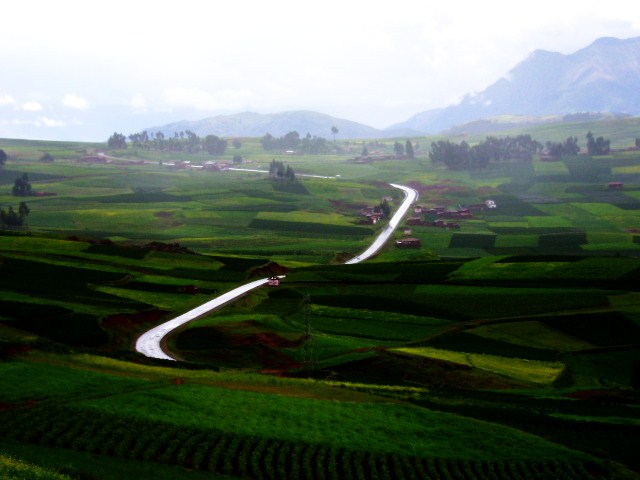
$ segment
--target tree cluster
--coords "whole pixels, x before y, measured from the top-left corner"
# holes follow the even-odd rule
[[[208,153],[212,155],[222,155],[225,153],[227,146],[227,141],[215,135],[207,135],[204,139],[203,145],[203,149]]]
[[[484,168],[491,162],[517,161],[524,162],[532,161],[534,154],[542,149],[542,145],[528,135],[521,135],[514,137],[499,138],[495,137],[486,137],[485,141],[471,147],[465,140],[458,145],[447,140],[432,142],[429,157],[433,163],[443,163],[450,170],[459,170]]]
[[[294,151],[306,154],[318,154],[329,153],[332,149],[326,138],[312,136],[308,133],[302,139],[297,131],[291,131],[281,137],[275,137],[268,133],[261,138],[261,145],[265,151]]]
[[[398,157],[402,157],[415,158],[415,153],[413,144],[410,140],[406,140],[404,146],[400,141],[395,141],[393,148],[394,150],[394,154]]]
[[[12,189],[12,195],[17,196],[30,196],[32,193],[32,189],[27,173],[23,173],[23,175],[15,180],[14,185]]]
[[[0,224],[3,226],[7,226],[11,227],[24,225],[25,219],[29,215],[30,211],[26,203],[21,201],[17,212],[10,206],[6,212],[3,208],[0,208]]]
[[[296,181],[295,173],[289,164],[285,166],[284,162],[273,159],[270,164],[269,173],[269,177],[275,180],[282,181],[290,182],[291,183]]]
[[[589,155],[593,156],[597,156],[608,155],[610,152],[610,139],[605,139],[601,136],[594,139],[594,136],[590,130],[586,135],[587,141],[587,150]]]
[[[545,146],[549,155],[553,158],[558,159],[565,156],[574,156],[578,154],[580,150],[577,137],[569,137],[563,142],[555,142],[547,141]]]
[[[126,137],[121,133],[114,132],[109,138],[107,142],[109,149],[127,149]]]
[[[130,134],[128,138],[134,147],[149,150],[177,152],[183,152],[192,154],[204,151],[213,155],[220,155],[224,154],[227,148],[227,141],[215,135],[208,135],[203,139],[194,132],[190,130],[175,132],[173,136],[166,137],[162,132],[151,133],[150,135],[146,130],[138,133]]]

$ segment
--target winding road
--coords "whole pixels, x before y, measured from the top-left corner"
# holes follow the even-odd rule
[[[137,339],[135,347],[138,352],[150,358],[169,360],[177,360],[166,353],[161,346],[162,341],[170,332],[183,325],[225,305],[255,289],[268,283],[268,277],[239,286],[175,318],[153,328],[143,334]],[[418,197],[417,191],[406,186],[390,184],[394,187],[403,190],[405,197],[401,205],[389,221],[388,224],[368,249],[345,263],[350,264],[358,263],[371,257],[386,243],[411,205]]]

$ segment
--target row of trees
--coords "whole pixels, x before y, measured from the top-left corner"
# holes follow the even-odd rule
[[[397,141],[394,144],[394,152],[397,157],[402,157],[415,158],[415,153],[413,145],[410,140],[406,140],[404,146],[401,142]]]
[[[188,130],[174,133],[174,136],[166,137],[163,132],[150,133],[146,131],[130,134],[128,138],[133,147],[148,150],[196,153],[203,151],[212,155],[221,155],[225,153],[227,148],[227,141],[215,135],[208,135],[203,138],[199,137],[195,132]],[[108,147],[114,149],[126,149],[128,145],[126,138],[123,134],[115,132],[108,140]],[[240,140],[234,140],[233,144],[235,148],[240,148],[241,144]]]
[[[261,145],[265,151],[293,151],[305,154],[321,154],[331,152],[332,148],[327,139],[320,137],[312,136],[308,133],[302,139],[297,131],[291,131],[281,137],[275,137],[269,133],[261,138]]]
[[[535,153],[541,151],[542,145],[528,135],[520,135],[515,137],[499,138],[495,137],[486,137],[485,141],[473,146],[464,141],[460,144],[456,144],[448,140],[442,140],[432,143],[429,157],[433,163],[444,163],[449,170],[477,169],[486,167],[490,162],[501,162],[509,160],[524,161],[531,161]]]
[[[577,137],[569,137],[563,142],[553,142],[547,141],[545,147],[546,145],[547,154],[553,158],[558,159],[564,156],[569,156],[578,154],[580,150]]]
[[[545,146],[548,154],[554,158],[559,158],[565,156],[577,155],[580,150],[577,137],[569,137],[563,142],[547,142]],[[591,156],[599,156],[608,155],[610,152],[610,139],[605,139],[601,136],[595,138],[592,132],[590,131],[586,134],[587,144],[587,153]],[[640,138],[636,138],[635,144],[637,148],[640,148]]]
[[[545,153],[556,159],[566,156],[576,156],[580,151],[577,137],[569,137],[563,142],[547,142],[544,146],[529,135],[521,135],[514,137],[499,138],[495,137],[486,137],[485,141],[473,146],[463,142],[458,145],[447,140],[443,140],[431,143],[430,159],[435,163],[444,163],[449,170],[456,170],[484,168],[490,163],[510,160],[521,161],[531,161],[535,153]],[[587,142],[587,153],[592,156],[608,155],[610,151],[610,140],[599,137],[595,138],[591,131],[586,134]],[[640,138],[636,138],[636,147],[640,149]]]
[[[11,205],[6,212],[3,208],[0,208],[0,223],[3,227],[6,226],[11,227],[20,226],[24,225],[26,217],[30,214],[30,210],[25,202],[20,202],[17,213]]]
[[[588,154],[594,156],[608,155],[610,152],[610,140],[606,139],[606,140],[601,136],[594,139],[594,136],[590,130],[586,135],[587,139],[587,146]]]

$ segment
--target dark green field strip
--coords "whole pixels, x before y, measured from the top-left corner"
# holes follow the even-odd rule
[[[551,249],[557,247],[578,247],[581,245],[588,243],[587,234],[584,232],[569,232],[565,233],[558,233],[544,234],[539,236],[538,243],[539,247],[544,251],[543,249],[547,248]]]
[[[6,277],[29,276],[35,279],[44,277],[55,278],[62,281],[67,281],[92,283],[111,282],[120,280],[128,274],[121,272],[115,272],[51,264],[50,263],[0,256],[0,278]]]
[[[215,255],[211,255],[207,257],[216,260],[224,265],[219,270],[231,271],[246,272],[251,269],[263,265],[268,262],[263,258],[248,258],[225,256]]]
[[[449,248],[481,248],[479,249],[492,248],[495,246],[496,235],[486,234],[470,234],[454,233],[451,238],[449,245]]]
[[[579,230],[574,227],[517,227],[499,226],[499,224],[495,224],[488,226],[489,230],[497,234],[525,234],[534,235],[557,234],[563,234],[576,232]]]
[[[431,409],[463,415],[469,417],[511,426],[573,449],[593,455],[598,458],[614,460],[637,472],[640,468],[640,458],[637,454],[637,447],[640,442],[640,424],[607,423],[595,420],[592,416],[597,412],[603,416],[632,414],[636,419],[638,414],[636,408],[619,403],[614,399],[610,403],[605,400],[601,402],[532,399],[524,396],[510,395],[505,400],[504,395],[491,393],[467,392],[462,402],[436,401],[425,399],[416,402]],[[572,420],[557,418],[551,415],[557,411],[584,413],[584,420]],[[547,478],[565,478],[552,476]],[[596,475],[593,470],[590,475]]]
[[[331,334],[344,335],[352,337],[390,341],[406,342],[426,337],[434,333],[442,331],[443,327],[426,325],[421,326],[414,323],[388,322],[381,320],[376,320],[331,317],[325,316],[313,315],[313,326],[314,330]]]
[[[179,293],[183,293],[187,294],[196,293],[193,289],[193,285],[189,284],[165,284],[145,282],[133,281],[119,287],[124,289],[148,292],[167,293],[172,294]],[[197,293],[208,295],[217,293],[217,290],[202,288],[198,288]]]
[[[97,347],[101,346],[107,342],[109,338],[105,331],[100,328],[98,317],[92,315],[73,313],[71,313],[40,318],[27,316],[12,320],[7,320],[2,322],[8,326],[36,334],[57,342],[76,347]]]
[[[636,344],[640,344],[640,327],[625,315],[616,311],[611,312],[585,313],[570,315],[562,315],[543,317],[538,320],[553,328],[598,346],[614,346]]]
[[[13,184],[15,180],[23,175],[24,171],[22,170],[17,170],[2,168],[0,171],[0,184]],[[30,183],[41,181],[55,181],[64,179],[65,177],[58,175],[47,174],[45,173],[29,172],[28,175]],[[38,190],[37,185],[33,185],[33,189],[34,191]],[[26,199],[28,200],[28,196]]]
[[[122,257],[124,258],[142,260],[149,252],[149,250],[138,247],[130,247],[115,245],[91,245],[83,250],[85,253],[94,254],[114,256]]]
[[[445,319],[460,320],[466,318],[456,312],[449,309],[444,305],[439,305],[437,301],[428,305],[423,303],[415,302],[405,298],[392,297],[392,294],[385,296],[349,294],[350,295],[317,295],[313,297],[313,302],[320,305],[324,305],[336,307],[394,312],[411,315],[432,317]]]
[[[277,220],[259,219],[253,219],[249,224],[249,228],[283,231],[293,231],[313,233],[317,234],[336,235],[363,236],[369,236],[374,232],[370,229],[365,227],[342,225],[337,225],[308,222],[293,222]]]
[[[189,428],[160,423],[118,418],[106,414],[49,406],[0,412],[0,432],[6,439],[140,461],[149,461],[253,479],[302,479],[306,480],[341,479],[390,479],[394,480],[415,479],[510,480],[516,478],[539,480],[555,478],[575,479],[612,478],[613,474],[604,463],[554,460],[544,461],[491,460],[493,461],[426,458],[352,450],[302,442],[288,441]]]
[[[334,266],[317,266],[295,269],[287,274],[287,284],[302,285],[308,282],[315,282],[319,280],[338,283],[377,284],[387,284],[391,281],[395,284],[418,284],[439,283],[448,279],[448,275],[464,265],[465,261],[444,260],[440,261],[398,262],[393,263],[381,262],[366,262],[357,264]]]
[[[501,263],[539,263],[576,262],[588,258],[584,256],[574,255],[513,255],[505,258],[496,260],[494,263],[500,264]]]
[[[414,345],[425,345],[441,349],[470,353],[485,354],[509,358],[518,358],[534,360],[549,361],[556,360],[558,356],[558,352],[552,350],[522,346],[501,341],[461,332],[456,332],[437,336],[425,342]]]

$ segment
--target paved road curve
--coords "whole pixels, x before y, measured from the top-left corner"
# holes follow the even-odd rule
[[[405,186],[394,184],[390,185],[405,191],[405,199],[399,208],[389,221],[386,227],[368,249],[345,263],[348,264],[353,264],[358,263],[367,259],[374,255],[388,240],[408,210],[412,203],[414,203],[418,197],[417,191],[411,188]]]
[[[268,283],[268,277],[242,285],[211,300],[195,308],[144,333],[137,339],[135,349],[147,357],[169,360],[177,360],[163,351],[161,345],[162,340],[172,331],[184,324],[219,308],[245,294]],[[412,203],[417,199],[418,195],[415,190],[401,185],[391,184],[394,188],[399,188],[405,192],[405,199],[383,231],[366,251],[346,262],[346,264],[355,264],[367,259],[376,253],[389,238]]]

